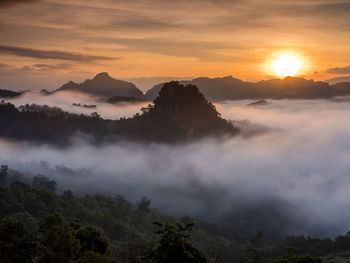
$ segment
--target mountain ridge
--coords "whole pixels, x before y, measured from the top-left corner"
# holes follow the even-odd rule
[[[10,139],[32,141],[42,143],[50,143],[64,146],[68,144],[72,138],[78,134],[85,134],[95,143],[109,142],[118,140],[152,142],[176,143],[190,141],[210,136],[216,136],[235,135],[239,130],[229,122],[222,118],[213,105],[201,94],[196,86],[185,86],[175,82],[168,82],[162,89],[158,97],[154,100],[154,104],[141,109],[142,113],[128,119],[123,118],[114,120],[103,119],[95,112],[89,116],[64,112],[59,108],[36,105],[25,105],[19,108],[10,103],[0,102],[0,136]]]
[[[350,88],[346,88],[350,82],[341,83],[342,88],[339,88],[340,84],[330,85],[326,82],[309,80],[303,78],[291,77],[287,77],[283,79],[272,79],[255,82],[249,82],[228,76],[221,78],[212,78],[202,77],[191,80],[179,81],[179,83],[186,85],[196,85],[206,98],[212,101],[217,101],[247,99],[316,99],[331,98],[337,96],[341,96],[350,95]],[[163,84],[161,83],[156,85],[145,93],[146,99],[153,100],[157,95]]]
[[[73,81],[70,81],[63,85],[52,93],[63,91],[77,91],[103,97],[108,98],[116,96],[125,97],[130,97],[143,98],[143,92],[136,87],[133,83],[117,79],[112,78],[107,72],[102,72],[95,75],[94,79],[87,79],[81,83],[77,83]]]

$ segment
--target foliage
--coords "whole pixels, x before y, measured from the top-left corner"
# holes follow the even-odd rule
[[[151,199],[149,199],[146,197],[142,197],[137,203],[137,210],[143,213],[150,213],[151,211],[150,204],[151,206]]]
[[[177,82],[170,82],[165,85],[152,105],[141,109],[142,114],[136,114],[133,118],[116,120],[104,120],[95,112],[88,116],[69,113],[63,111],[59,108],[33,104],[20,106],[18,109],[10,103],[0,103],[0,136],[15,139],[62,145],[67,145],[74,136],[82,133],[88,135],[94,142],[98,143],[120,139],[148,141],[177,142],[196,139],[208,136],[215,136],[227,134],[231,135],[239,132],[230,123],[220,117],[213,104],[209,103],[196,87],[191,85],[187,86],[181,85]]]
[[[10,98],[14,98],[19,96],[23,93],[9,90],[1,89],[0,90],[0,98],[6,98],[6,99]]]
[[[323,239],[300,236],[291,236],[280,239],[258,235],[246,242],[248,236],[252,236],[251,231],[239,221],[232,220],[230,225],[227,220],[223,223],[210,223],[203,221],[197,221],[196,228],[191,231],[193,218],[187,216],[182,218],[180,223],[175,224],[167,223],[159,225],[160,230],[154,235],[155,227],[151,222],[155,220],[162,222],[175,222],[174,218],[162,215],[150,206],[150,199],[142,198],[134,205],[120,196],[89,195],[78,197],[68,190],[60,194],[19,182],[15,182],[8,184],[0,184],[0,257],[0,262],[40,262],[39,259],[49,262],[100,262],[139,263],[138,256],[147,255],[144,260],[159,262],[166,260],[170,257],[179,257],[190,262],[207,262],[209,257],[220,263],[239,262],[270,262],[274,259],[285,260],[304,259],[307,254],[322,258],[327,262],[350,259],[350,234],[339,236],[333,240],[328,238]],[[285,255],[285,247],[295,247],[300,251],[300,255],[292,256]]]
[[[53,180],[51,180],[46,177],[42,175],[36,175],[38,176],[34,176],[32,180],[32,185],[40,189],[49,191],[54,192],[56,191],[57,183]]]
[[[320,263],[323,261],[319,258],[314,256],[308,255],[299,255],[299,250],[295,248],[290,247],[288,248],[287,249],[288,253],[285,255],[278,258],[273,261],[273,263]]]
[[[37,257],[39,250],[39,244],[36,236],[35,236],[19,222],[12,218],[3,218],[0,222],[0,262],[8,263],[12,262],[16,262],[27,263],[34,262]]]
[[[5,183],[7,179],[8,175],[8,166],[6,165],[1,165],[0,170],[0,182]]]
[[[179,262],[188,263],[203,263],[210,262],[206,255],[194,246],[192,244],[189,240],[190,236],[189,233],[192,229],[194,223],[190,223],[185,226],[178,222],[174,224],[168,222],[164,224],[164,225],[158,222],[155,222],[155,224],[163,229],[156,231],[156,234],[161,235],[155,247],[150,254],[142,258],[145,262],[160,263],[175,263]]]

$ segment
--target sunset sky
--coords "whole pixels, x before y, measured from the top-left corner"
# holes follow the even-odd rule
[[[200,76],[219,77],[230,75],[247,80],[257,80],[275,77],[270,65],[279,54],[290,53],[299,57],[303,63],[299,76],[321,80],[350,75],[350,0],[296,0],[292,1],[272,0],[127,0],[0,0],[0,88],[27,89],[53,89],[70,80],[81,81],[103,71],[116,78],[129,79],[140,78],[137,83],[147,82],[149,86],[168,77],[191,78]]]

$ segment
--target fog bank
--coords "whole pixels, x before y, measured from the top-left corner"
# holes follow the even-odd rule
[[[201,216],[211,220],[217,219],[221,215],[245,205],[260,207],[270,204],[277,206],[279,212],[294,220],[295,224],[290,231],[294,233],[308,233],[320,235],[331,235],[342,234],[350,230],[350,205],[349,201],[350,185],[350,113],[350,104],[346,102],[335,102],[324,100],[276,100],[265,106],[253,107],[244,106],[251,101],[227,102],[215,105],[224,118],[235,120],[248,120],[253,123],[261,124],[270,128],[253,136],[239,136],[220,140],[208,139],[185,145],[172,146],[159,144],[121,143],[110,144],[97,147],[76,138],[73,145],[66,149],[59,149],[48,146],[38,146],[26,143],[0,141],[0,162],[29,175],[40,173],[56,179],[62,189],[68,188],[81,193],[95,193],[120,194],[134,202],[142,196],[151,197],[154,206],[159,208],[164,213]]]
[[[47,105],[53,107],[58,107],[65,111],[78,114],[82,114],[89,115],[93,112],[98,112],[102,118],[109,119],[118,119],[122,117],[126,117],[127,118],[131,117],[137,113],[141,113],[140,108],[147,106],[150,102],[132,102],[134,103],[121,102],[113,104],[108,103],[103,101],[102,98],[84,93],[69,91],[60,91],[47,96],[40,93],[34,92],[27,92],[20,96],[9,100],[8,101],[13,104],[17,107],[21,105],[30,104]],[[78,104],[92,105],[96,105],[96,108],[86,108],[74,106],[73,103]]]

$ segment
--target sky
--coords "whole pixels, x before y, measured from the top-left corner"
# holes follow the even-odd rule
[[[87,78],[92,78],[97,72],[107,72],[114,78],[134,80],[145,90],[160,80],[176,78],[187,79],[202,76],[215,77],[232,76],[246,80],[257,80],[275,77],[270,66],[273,61],[279,54],[290,53],[299,57],[303,63],[299,76],[321,80],[350,75],[350,0],[296,0],[292,1],[274,0],[141,0],[127,1],[123,0],[0,0],[0,88],[23,90],[30,89],[55,89],[69,80],[82,81]]]

